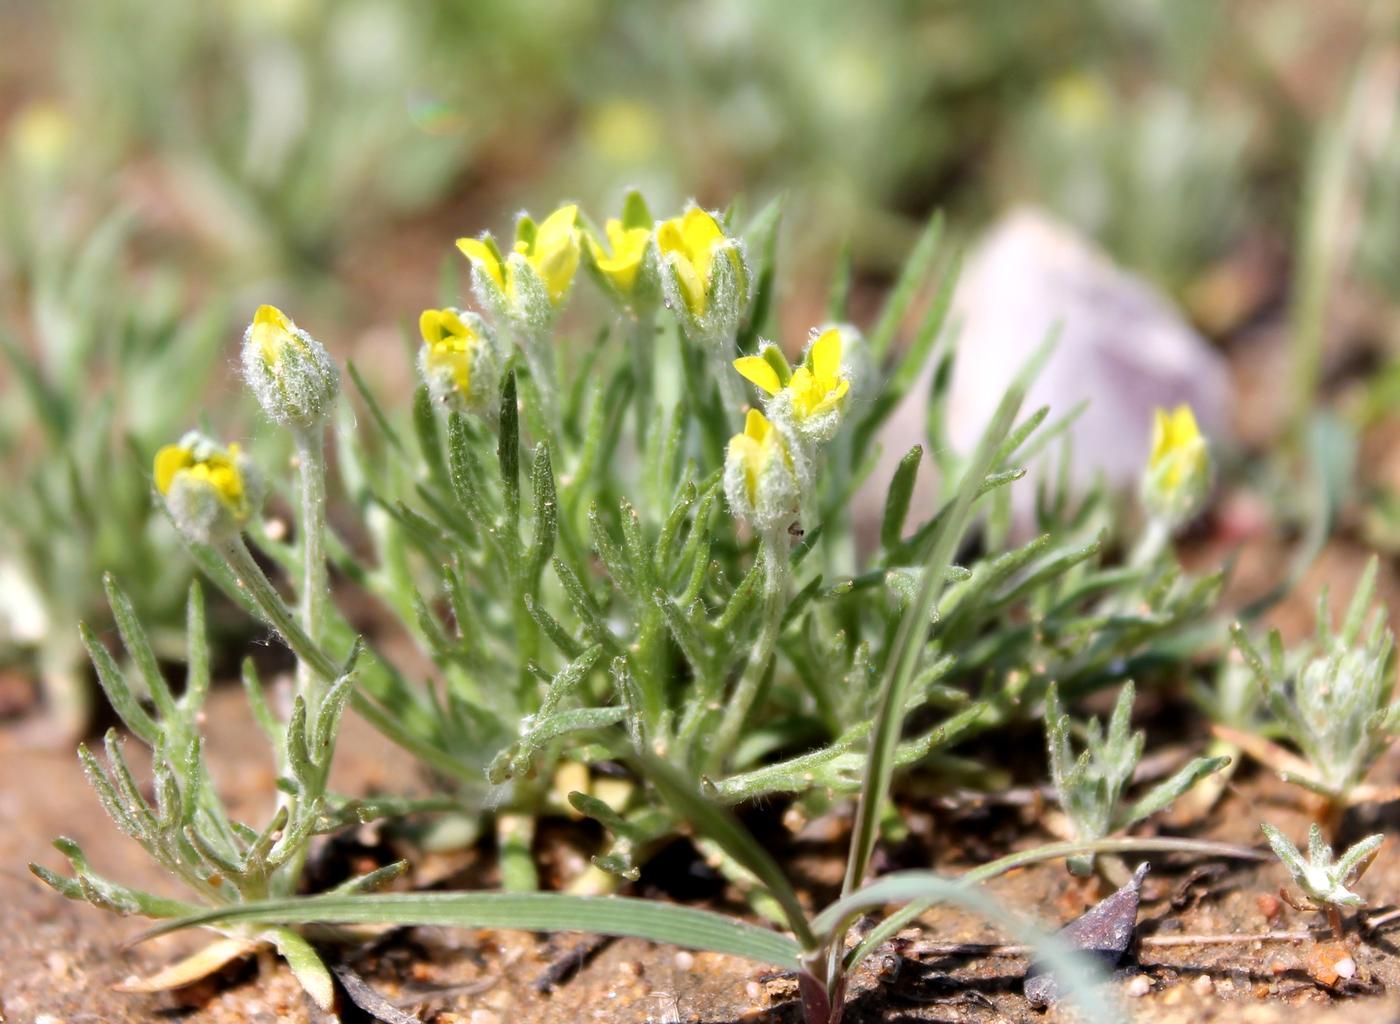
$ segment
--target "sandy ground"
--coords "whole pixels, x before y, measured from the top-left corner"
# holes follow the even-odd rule
[[[328,1019],[310,1006],[285,968],[270,958],[250,961],[184,993],[144,996],[114,993],[112,984],[156,969],[199,944],[199,936],[181,935],[129,950],[122,944],[143,927],[67,901],[41,887],[24,869],[28,860],[63,866],[47,842],[61,832],[80,840],[99,869],[124,882],[174,892],[140,850],[110,829],[71,755],[27,747],[15,728],[0,732],[0,821],[0,898],[6,927],[0,933],[0,1002],[5,1022],[66,1021],[310,1022]],[[736,958],[682,952],[631,939],[606,945],[552,995],[538,993],[533,984],[554,960],[578,945],[578,937],[464,930],[410,929],[351,956],[351,963],[390,1001],[435,1024],[528,1024],[573,1021],[634,1024],[798,1021],[791,981]],[[1312,977],[1308,944],[1282,943],[1147,948],[1114,980],[1133,1019],[1152,1021],[1392,1020],[1400,1006],[1387,992],[1400,992],[1400,954],[1384,934],[1364,942],[1352,936],[1349,949],[1358,966],[1356,978],[1331,989]],[[867,971],[858,977],[847,1021],[1004,1021],[1069,1019],[1064,1011],[1030,1012],[1019,990],[1025,962],[1017,957],[941,958],[920,953],[915,944],[897,972]],[[1305,928],[1312,916],[1284,908],[1282,919],[1267,921],[1260,901],[1283,881],[1277,867],[1231,866],[1190,885],[1190,863],[1169,859],[1148,877],[1140,934],[1222,934]],[[906,809],[916,835],[937,839],[892,853],[891,867],[935,863],[952,872],[990,854],[1047,839],[1028,812],[960,808],[932,811],[915,805]],[[271,791],[270,767],[250,768],[237,752],[261,747],[238,690],[226,687],[211,698],[211,764],[234,806],[256,820],[267,810],[249,804]],[[1289,790],[1260,772],[1245,770],[1200,834],[1249,843],[1261,817],[1299,835],[1307,822]],[[1056,865],[1016,872],[993,883],[992,891],[1012,907],[1030,908],[1048,925],[1070,919],[1095,894],[1082,892]],[[348,725],[336,776],[342,792],[400,788],[413,774],[404,759],[357,722]],[[820,898],[840,873],[834,842],[792,848],[792,874]],[[914,941],[996,942],[994,930],[958,911],[930,912]],[[1400,881],[1400,859],[1383,856],[1359,887],[1378,909]],[[1397,828],[1392,806],[1346,829]]]

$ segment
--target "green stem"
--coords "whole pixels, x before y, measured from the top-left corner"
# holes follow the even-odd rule
[[[325,684],[339,677],[340,668],[318,645],[312,644],[283,600],[251,555],[241,535],[218,549],[237,579],[237,585],[250,596],[265,620],[299,659],[308,662]],[[480,782],[480,773],[410,730],[400,719],[357,690],[351,694],[350,704],[361,716],[389,739],[433,769],[448,777],[468,782]]]
[[[742,386],[739,374],[733,367],[732,362],[735,349],[735,339],[729,336],[710,346],[725,413],[736,414],[746,404],[747,398]]]
[[[786,606],[787,559],[784,549],[786,541],[785,532],[769,533],[763,537],[761,556],[765,564],[765,578],[760,632],[721,721],[712,738],[708,768],[711,775],[718,775],[737,740],[771,662],[777,643]]]
[[[325,458],[319,427],[296,429],[294,435],[300,484],[301,548],[303,570],[300,600],[300,617],[303,630],[312,644],[319,646],[323,637],[329,590],[325,545]],[[308,714],[314,716],[319,708],[322,686],[318,685],[318,674],[309,663],[299,659],[297,675],[298,690],[307,704]]]

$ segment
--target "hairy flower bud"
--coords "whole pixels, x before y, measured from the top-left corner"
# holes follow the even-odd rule
[[[514,326],[536,332],[546,329],[552,324],[569,292],[580,261],[580,233],[577,225],[578,209],[574,204],[557,209],[537,226],[526,214],[517,219],[515,246],[504,256],[491,235],[457,239],[457,248],[471,261],[473,290],[479,302],[497,319],[511,322]]]
[[[1160,409],[1155,411],[1152,448],[1142,484],[1142,501],[1149,512],[1172,528],[1184,523],[1197,513],[1207,496],[1210,484],[1210,462],[1207,442],[1200,432],[1190,406],[1182,405],[1170,412]]]
[[[727,500],[734,513],[746,520],[757,533],[771,536],[785,531],[799,520],[803,496],[806,490],[803,478],[810,475],[800,454],[793,451],[773,424],[759,410],[748,411],[744,432],[730,438],[724,472],[724,487]]]
[[[584,252],[588,267],[604,292],[620,307],[634,318],[651,313],[661,301],[661,282],[658,249],[652,243],[655,224],[642,196],[635,189],[626,196],[621,218],[611,218],[604,224],[604,237],[600,239],[590,232],[586,234]]]
[[[458,410],[473,412],[493,422],[499,412],[500,358],[494,333],[480,316],[472,312],[446,308],[424,310],[420,317],[420,332],[424,343],[419,356],[419,370],[434,399]]]
[[[750,275],[742,244],[736,239],[727,237],[715,215],[692,205],[683,216],[662,222],[657,227],[655,236],[666,304],[675,312],[688,336],[705,344],[717,346],[732,341],[747,311],[750,299]]]
[[[178,443],[161,448],[154,459],[154,482],[177,527],[191,539],[199,543],[218,544],[233,538],[242,530],[262,501],[263,487],[261,475],[236,444],[225,448],[202,434],[193,431],[186,434]]]
[[[323,422],[339,394],[339,375],[336,365],[324,347],[276,307],[261,305],[245,333],[242,351],[242,365],[245,379],[267,416],[279,425],[309,429]]]

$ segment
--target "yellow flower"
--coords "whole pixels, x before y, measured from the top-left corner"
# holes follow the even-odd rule
[[[578,266],[580,253],[579,232],[576,224],[578,209],[576,205],[567,205],[553,212],[531,232],[525,231],[515,242],[513,252],[522,256],[544,284],[552,302],[557,305],[568,291]],[[503,261],[496,247],[487,239],[457,239],[457,247],[479,269],[489,276],[499,290],[514,303],[517,295],[517,283],[509,261]]]
[[[1177,490],[1191,477],[1206,470],[1208,455],[1206,441],[1200,432],[1192,410],[1188,405],[1183,404],[1169,412],[1160,408],[1155,411],[1151,454],[1149,460],[1149,474],[1160,474],[1161,484],[1169,491]]]
[[[657,229],[657,241],[662,256],[674,270],[685,302],[691,313],[698,317],[705,313],[713,266],[714,249],[725,241],[724,231],[712,215],[697,207],[691,207],[683,216],[662,222]]]
[[[620,294],[625,295],[632,293],[651,237],[651,230],[646,227],[625,228],[621,220],[614,218],[605,222],[606,248],[589,233],[586,238],[594,264]]]
[[[459,390],[465,395],[470,393],[472,377],[471,371],[475,347],[481,343],[481,337],[451,309],[427,309],[420,315],[420,330],[426,349],[424,360],[427,368],[432,371],[449,373]]]
[[[733,436],[729,443],[729,458],[743,466],[745,491],[750,506],[757,503],[759,482],[761,475],[775,456],[786,457],[781,437],[770,421],[758,410],[750,409],[747,414],[744,432]]]
[[[799,421],[822,415],[836,409],[849,391],[850,380],[841,374],[842,338],[838,328],[828,328],[812,343],[806,361],[793,372],[785,387],[782,383],[776,369],[761,356],[746,356],[735,360],[733,365],[741,375],[772,397],[785,392],[790,400],[791,408]]]
[[[169,495],[177,480],[206,485],[237,518],[245,520],[249,513],[247,491],[242,473],[237,465],[240,449],[238,445],[232,445],[225,451],[210,449],[198,453],[183,442],[162,447],[156,454],[154,462],[154,476],[157,489],[162,496]]]
[[[1160,408],[1155,411],[1151,452],[1141,485],[1142,502],[1152,516],[1173,529],[1189,520],[1207,499],[1210,485],[1209,448],[1198,427],[1192,409],[1184,404],[1169,412]]]

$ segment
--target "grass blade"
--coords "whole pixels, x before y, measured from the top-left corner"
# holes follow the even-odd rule
[[[137,942],[195,925],[230,924],[385,924],[562,932],[567,931],[640,938],[687,948],[735,955],[785,969],[797,968],[798,947],[791,938],[771,930],[700,909],[626,897],[591,897],[557,893],[430,893],[373,894],[349,896],[336,894],[250,903],[188,916],[162,925],[137,938]]]

